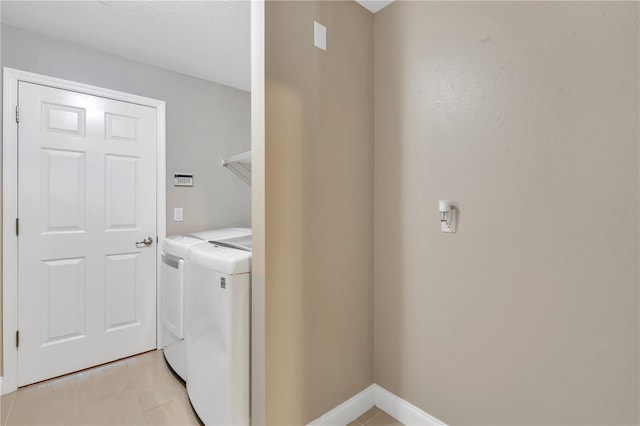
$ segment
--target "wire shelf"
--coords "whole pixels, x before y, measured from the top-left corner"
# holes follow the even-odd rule
[[[250,151],[221,160],[221,165],[227,168],[235,174],[246,183],[251,186],[251,151]]]

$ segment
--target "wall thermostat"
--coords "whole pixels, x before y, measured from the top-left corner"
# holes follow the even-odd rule
[[[193,174],[191,173],[174,173],[174,186],[192,187],[193,185]]]

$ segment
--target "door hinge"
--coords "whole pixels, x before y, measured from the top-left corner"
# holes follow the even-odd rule
[[[16,123],[19,123],[19,107],[20,106],[16,105]]]
[[[16,236],[19,236],[19,218],[16,218]]]
[[[19,346],[19,331],[16,331],[16,348],[20,347]]]

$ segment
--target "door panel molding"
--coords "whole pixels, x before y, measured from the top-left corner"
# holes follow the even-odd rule
[[[1,392],[5,394],[16,390],[18,381],[18,354],[16,346],[16,333],[18,326],[18,239],[16,234],[18,206],[18,130],[16,105],[18,105],[18,82],[25,82],[155,108],[157,128],[156,187],[157,196],[156,215],[158,247],[162,244],[166,235],[166,178],[166,162],[165,101],[135,95],[5,67],[3,79],[4,84],[3,103],[3,209],[2,229],[3,327],[3,368],[4,382]],[[113,140],[132,142],[135,130],[135,123],[124,121],[122,117],[116,117],[120,122],[114,123]],[[59,124],[74,113],[80,121],[80,112],[68,110],[59,106],[56,113],[63,116],[49,118],[50,124],[54,127],[63,127],[56,131],[71,132],[83,132],[83,125],[79,120],[77,128],[67,128]],[[161,250],[158,248],[156,263],[156,289],[158,284]],[[157,347],[161,347],[161,334],[157,329],[156,334]],[[158,309],[156,315],[157,328],[161,325]],[[159,291],[157,291],[156,305],[159,306]]]

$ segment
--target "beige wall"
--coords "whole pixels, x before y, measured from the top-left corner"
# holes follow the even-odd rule
[[[269,424],[304,424],[314,419],[373,383],[373,86],[372,15],[354,2],[270,2],[266,3],[266,274],[266,419]],[[313,47],[313,23],[315,19],[327,27],[327,52]]]
[[[397,2],[375,15],[375,382],[449,424],[500,425],[638,424],[639,163],[638,2]],[[461,210],[457,235],[439,233],[437,200],[450,198]],[[630,211],[632,216],[611,217],[609,210]]]

